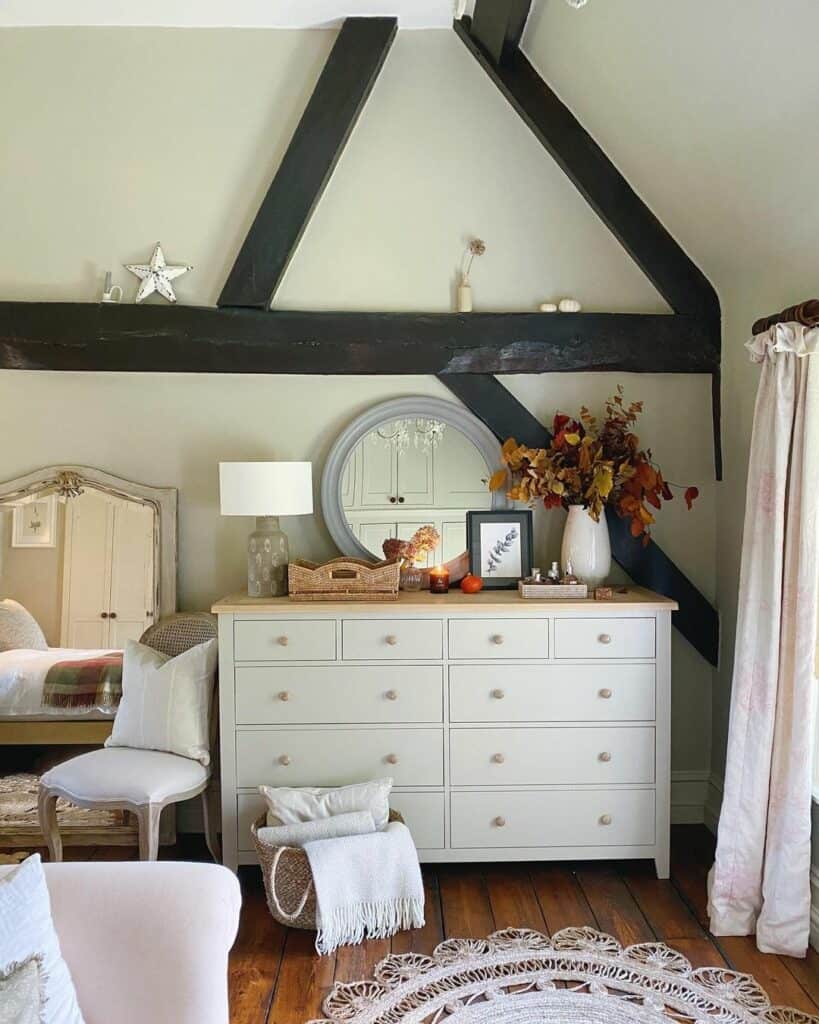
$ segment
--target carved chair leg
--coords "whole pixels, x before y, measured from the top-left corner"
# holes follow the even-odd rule
[[[137,815],[139,823],[139,848],[140,860],[147,861],[156,861],[158,856],[160,819],[162,810],[161,805],[146,804],[139,808]]]
[[[208,849],[215,863],[221,863],[221,848],[218,836],[218,812],[215,787],[212,780],[201,794],[206,841]]]
[[[49,853],[50,862],[62,862],[63,854],[62,842],[57,819],[56,806],[58,797],[47,789],[41,786],[38,793],[38,815],[40,828],[45,838]]]

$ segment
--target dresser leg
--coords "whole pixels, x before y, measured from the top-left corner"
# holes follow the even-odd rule
[[[655,862],[656,872],[658,879],[668,879],[670,876],[670,852],[667,843],[664,848],[656,850]]]

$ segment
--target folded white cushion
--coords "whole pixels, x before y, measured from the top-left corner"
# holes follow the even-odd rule
[[[14,988],[14,998],[19,1001],[23,989],[29,996],[33,985],[38,1005],[34,1020],[42,1024],[84,1024],[70,974],[61,954],[58,938],[52,922],[50,900],[39,854],[35,854],[22,863],[16,870],[0,879],[0,973],[8,987],[3,993],[1,1010],[9,1005]],[[34,983],[30,967],[21,977],[18,971],[28,963],[37,964]]]
[[[48,644],[41,628],[36,620],[26,608],[18,602],[11,599],[2,599],[0,603],[0,652],[19,649],[38,650],[48,650]]]
[[[270,845],[280,846],[301,847],[307,842],[322,839],[345,837],[356,835],[375,833],[375,823],[372,815],[369,811],[347,813],[325,818],[288,825],[270,826],[258,829],[257,835],[260,840]]]
[[[381,831],[386,827],[389,815],[389,796],[393,782],[391,777],[333,789],[311,788],[296,788],[259,786],[259,791],[265,799],[268,809],[267,824],[271,826],[286,825],[315,820],[353,812],[368,811],[372,814],[376,830]]]
[[[204,765],[210,764],[209,740],[209,719],[217,661],[217,639],[212,639],[172,658],[132,640],[126,644],[123,664],[122,697],[106,747],[125,747],[164,751],[197,760]]]

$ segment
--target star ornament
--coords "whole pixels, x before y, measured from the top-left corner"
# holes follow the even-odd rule
[[[164,255],[160,242],[155,245],[149,264],[125,265],[126,269],[142,279],[136,297],[136,303],[140,303],[150,295],[156,292],[172,303],[177,301],[171,282],[176,278],[193,269],[190,265],[167,265]]]

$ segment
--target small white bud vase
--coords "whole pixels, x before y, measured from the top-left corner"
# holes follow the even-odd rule
[[[571,562],[575,575],[591,589],[604,583],[611,571],[611,552],[609,534],[605,514],[601,515],[599,522],[594,521],[582,505],[571,505],[569,509],[563,535],[561,554],[562,566],[566,566],[567,562]]]
[[[473,311],[473,305],[471,285],[467,282],[462,282],[457,289],[457,311],[461,313],[468,313]]]

